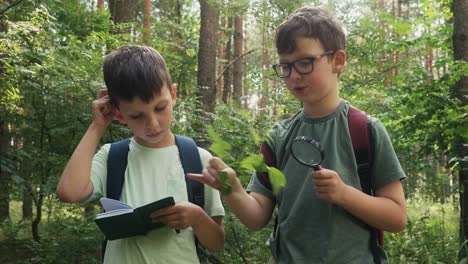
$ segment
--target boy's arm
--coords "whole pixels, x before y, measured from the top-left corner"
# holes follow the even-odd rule
[[[113,109],[107,94],[107,90],[101,90],[99,94],[98,99],[93,102],[93,121],[92,123],[76,148],[65,168],[59,181],[56,191],[59,198],[65,202],[75,202],[83,200],[93,192],[93,186],[90,179],[92,160],[98,144],[107,127],[112,121],[114,117]]]
[[[196,236],[201,244],[206,248],[211,251],[218,251],[224,249],[225,237],[223,221],[223,216],[219,216],[209,217],[202,209],[201,218],[199,222],[192,226]]]
[[[369,195],[351,186],[344,184],[338,174],[331,170],[323,169],[312,173],[312,181],[318,198],[325,200],[338,205],[342,207],[355,216],[370,225],[378,229],[391,232],[400,232],[406,225],[407,219],[406,204],[402,185],[399,180],[391,182],[376,190],[376,196]]]
[[[258,193],[252,192],[250,194],[246,192],[237,176],[235,171],[230,168],[219,158],[211,158],[208,165],[203,171],[203,174],[187,174],[191,178],[197,180],[214,188],[218,189],[221,184],[221,182],[217,175],[223,171],[227,172],[229,181],[231,182],[232,192],[228,195],[223,195],[223,198],[239,220],[248,228],[252,231],[258,231],[267,225],[273,213],[274,205],[270,199]]]

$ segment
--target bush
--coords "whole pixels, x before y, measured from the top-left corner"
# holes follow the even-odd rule
[[[457,263],[458,241],[458,227],[457,214],[454,205],[449,203],[441,204],[430,203],[426,201],[417,199],[413,200],[408,200],[408,225],[404,230],[398,233],[385,233],[385,248],[389,256],[392,263],[406,264],[435,263]]]

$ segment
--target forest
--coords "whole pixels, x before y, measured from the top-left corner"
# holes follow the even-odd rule
[[[385,234],[385,249],[392,263],[468,263],[468,105],[468,0],[458,0],[152,0],[0,0],[0,189],[0,263],[100,263],[102,235],[94,222],[95,215],[103,210],[97,203],[69,204],[60,202],[55,191],[60,176],[68,160],[91,122],[91,104],[100,89],[105,89],[102,67],[105,55],[124,44],[150,45],[164,56],[179,93],[171,129],[174,133],[188,136],[239,171],[242,183],[247,186],[252,172],[240,167],[240,161],[259,151],[259,144],[273,125],[295,113],[302,105],[288,91],[270,66],[278,62],[274,39],[275,28],[294,10],[305,5],[327,6],[342,22],[347,32],[347,64],[340,76],[340,96],[380,120],[385,125],[407,177],[403,182],[408,210],[408,224],[402,232]],[[272,231],[273,222],[256,234],[248,231],[226,207],[226,215],[224,219],[226,242],[224,250],[214,253],[202,249],[201,263],[267,263],[271,254],[265,242]],[[129,129],[114,121],[99,144],[117,141],[132,136]]]

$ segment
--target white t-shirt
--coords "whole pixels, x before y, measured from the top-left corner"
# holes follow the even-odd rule
[[[124,183],[120,200],[135,208],[172,195],[175,201],[188,201],[185,177],[179,155],[177,145],[161,148],[148,148],[140,145],[131,138],[127,166]],[[109,241],[106,248],[104,263],[116,264],[121,263],[162,263],[187,264],[199,263],[194,240],[194,233],[191,228],[184,230],[177,234],[173,228],[164,227],[150,231],[147,235]],[[92,165],[91,178],[94,188],[93,193],[86,201],[94,200],[105,196],[106,192],[107,166],[107,160],[110,144],[105,144],[94,156]],[[204,210],[210,216],[224,216],[224,210],[218,191],[205,184],[205,199]],[[203,167],[206,166],[211,154],[202,148],[198,148]]]

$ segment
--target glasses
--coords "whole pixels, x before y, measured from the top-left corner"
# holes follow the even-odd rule
[[[311,57],[303,58],[297,60],[289,63],[282,63],[276,64],[272,66],[276,73],[280,78],[286,78],[290,76],[291,75],[292,67],[299,73],[302,74],[307,74],[312,72],[314,68],[313,65],[314,65],[314,61],[323,57],[330,55],[334,53],[334,51],[328,51],[319,55]]]

